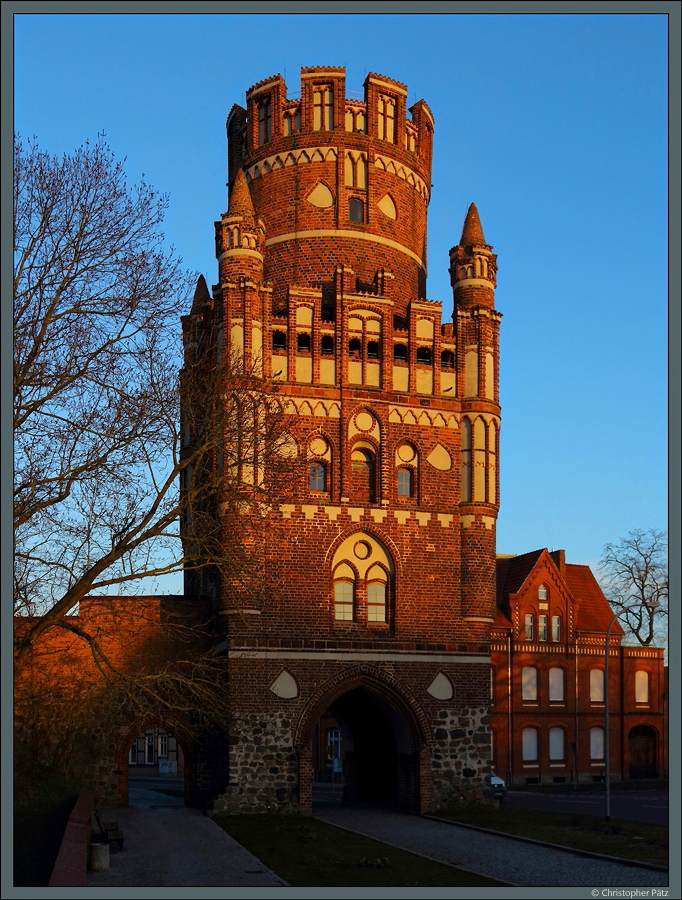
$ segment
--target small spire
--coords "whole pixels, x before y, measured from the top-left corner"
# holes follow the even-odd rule
[[[236,173],[230,196],[229,204],[228,215],[239,215],[253,218],[255,214],[246,178],[241,167]]]
[[[211,301],[211,297],[208,290],[207,284],[203,275],[200,275],[197,281],[192,303],[192,313],[198,312],[206,303]]]
[[[484,245],[486,244],[479,216],[478,211],[474,203],[472,201],[467,213],[460,242],[460,246]]]

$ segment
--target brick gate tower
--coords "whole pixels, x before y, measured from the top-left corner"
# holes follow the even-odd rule
[[[223,620],[227,683],[233,716],[229,750],[229,783],[213,808],[258,811],[270,809],[310,811],[314,784],[331,753],[347,801],[379,800],[419,813],[458,796],[480,796],[490,756],[487,711],[490,687],[489,630],[495,614],[495,524],[498,506],[498,313],[493,306],[497,259],[486,242],[475,205],[469,206],[460,243],[449,252],[455,321],[441,325],[441,303],[426,299],[426,236],[434,119],[422,99],[406,110],[407,86],[382,75],[367,75],[363,101],[346,99],[344,68],[302,68],[300,99],[288,99],[282,76],[269,77],[248,89],[245,109],[234,105],[227,120],[229,209],[215,225],[219,280],[211,297],[201,279],[190,315],[183,320],[187,354],[207,345],[277,389],[277,396],[294,422],[288,450],[296,462],[290,496],[262,513],[262,561],[269,588],[266,599],[245,598],[223,582],[215,599]]]

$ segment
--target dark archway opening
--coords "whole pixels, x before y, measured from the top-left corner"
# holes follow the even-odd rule
[[[341,803],[349,805],[374,806],[397,809],[412,813],[419,812],[419,754],[414,732],[399,711],[383,697],[364,687],[357,687],[340,696],[331,704],[317,723],[313,737],[312,754],[313,776],[313,804]]]
[[[628,738],[629,779],[638,779],[656,778],[658,774],[656,762],[656,732],[651,726],[640,725],[632,728],[629,733]]]

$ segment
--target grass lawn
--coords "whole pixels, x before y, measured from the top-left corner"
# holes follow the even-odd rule
[[[268,867],[291,885],[308,887],[337,886],[380,887],[385,886],[408,887],[430,886],[495,887],[502,883],[424,858],[356,834],[348,832],[307,816],[245,815],[216,816],[214,821],[257,857]]]
[[[538,840],[625,859],[664,865],[668,862],[669,831],[667,827],[612,818],[607,822],[599,817],[534,810],[511,809],[503,806],[499,809],[488,806],[473,804],[467,807],[458,807],[440,810],[437,816],[454,821]]]

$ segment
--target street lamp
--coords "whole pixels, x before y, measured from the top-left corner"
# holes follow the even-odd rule
[[[646,606],[653,613],[660,605],[660,601],[651,600],[643,603],[627,607],[622,607],[618,613],[614,615],[607,629],[605,643],[604,686],[605,727],[604,732],[605,745],[604,749],[605,761],[605,819],[610,819],[610,769],[609,765],[610,759],[609,724],[609,682],[608,678],[609,648],[609,639],[612,626],[622,612],[636,609],[640,606]]]

